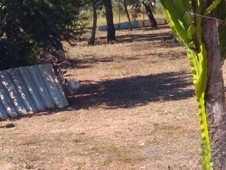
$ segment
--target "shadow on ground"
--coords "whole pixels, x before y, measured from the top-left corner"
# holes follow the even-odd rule
[[[85,81],[81,82],[81,87],[75,96],[73,100],[70,100],[70,106],[65,108],[59,109],[54,109],[36,114],[27,114],[17,118],[13,118],[12,120],[16,120],[22,118],[30,118],[36,116],[43,116],[52,114],[73,109],[79,110],[80,109],[88,109],[92,107],[100,107],[108,109],[125,108],[133,108],[133,107],[145,105],[152,102],[160,102],[186,99],[194,96],[194,90],[192,89],[191,76],[190,74],[171,72],[170,73],[166,73],[144,76],[140,76],[109,80],[101,81],[102,82]],[[1,126],[0,128],[11,128],[11,126]]]
[[[105,107],[110,109],[119,108],[129,108],[147,104],[151,102],[159,102],[173,100],[180,100],[188,98],[193,96],[194,92],[191,88],[192,82],[191,84],[190,74],[185,74],[172,72],[170,73],[165,73],[147,76],[141,76],[125,78],[109,80],[98,82],[93,82],[87,81],[83,81],[80,89],[75,97],[71,102],[72,107],[75,109],[86,109],[90,107]]]
[[[169,28],[168,25],[160,25],[157,30],[150,27],[145,27],[137,29],[134,29],[134,31],[125,30],[118,30],[115,32],[123,32],[127,31],[125,35],[116,35],[116,41],[110,42],[113,43],[127,43],[134,42],[151,41],[161,40],[164,41],[174,41],[171,30]],[[106,35],[102,36],[98,36],[100,37],[96,38],[95,45],[102,45],[107,43],[108,44],[106,40]],[[154,30],[152,31],[158,30],[162,30],[164,29],[168,29],[170,30],[168,32],[162,33],[147,33],[147,31]],[[137,34],[136,31],[137,30],[143,31],[143,34]],[[87,41],[90,39],[88,38],[85,38],[80,41]],[[175,45],[175,42],[174,43]],[[88,46],[88,43],[87,44]]]
[[[147,41],[162,40],[163,40],[168,38],[170,34],[168,33],[155,34],[151,33],[152,34],[131,34],[128,36],[129,35],[125,35],[117,36],[117,42],[121,43],[130,42],[134,42]]]
[[[86,56],[86,58],[84,59],[70,59],[69,61],[71,65],[70,67],[73,68],[80,69],[84,69],[88,68],[93,67],[93,65],[101,63],[110,63],[116,61],[123,61],[121,60],[126,61],[137,60],[141,59],[138,57],[134,57],[126,58],[119,56],[114,56],[99,58],[95,58],[92,56]]]

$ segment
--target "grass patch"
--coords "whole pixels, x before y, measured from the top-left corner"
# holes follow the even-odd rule
[[[135,152],[135,150],[132,150],[127,147],[123,146],[120,146],[115,144],[109,144],[111,145],[106,145],[101,148],[100,152],[102,152],[102,154],[106,154],[108,159],[107,159],[102,163],[105,165],[109,164],[111,161],[116,160],[126,162],[132,162],[141,161],[143,159],[139,152]]]

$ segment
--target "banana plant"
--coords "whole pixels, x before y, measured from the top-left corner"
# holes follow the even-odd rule
[[[222,59],[222,63],[223,63],[226,57],[226,38],[225,40],[226,34],[226,23],[225,25],[226,21],[226,2],[225,0],[221,0],[220,4],[217,7],[217,11],[216,9],[217,13],[216,16],[219,20],[220,18],[219,28],[218,26],[219,37],[220,47]]]
[[[205,92],[207,85],[207,68],[208,62],[206,48],[203,42],[202,37],[202,24],[203,16],[207,15],[217,8],[219,7],[217,17],[222,20],[226,19],[225,18],[225,8],[224,1],[218,0],[213,0],[210,6],[205,9],[204,10],[202,5],[203,0],[161,0],[162,7],[165,14],[165,17],[173,33],[177,38],[184,46],[186,50],[190,65],[193,76],[193,82],[195,86],[195,93],[197,98],[197,102],[199,111],[199,120],[201,129],[202,151],[202,168],[205,170],[212,170],[212,160],[210,138],[209,133],[207,116],[205,106]],[[226,33],[226,28],[224,24],[219,26],[220,41],[222,61],[224,60],[226,52],[226,39],[225,41]],[[218,4],[222,3],[222,5]]]

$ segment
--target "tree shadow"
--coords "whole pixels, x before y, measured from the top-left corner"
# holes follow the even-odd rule
[[[131,57],[127,58],[119,56],[113,56],[100,58],[96,58],[93,56],[87,56],[87,58],[83,59],[70,59],[69,61],[71,65],[71,68],[82,69],[90,68],[93,67],[94,64],[103,63],[108,63],[121,60],[126,61],[137,60],[141,59],[138,57]]]
[[[168,37],[169,37],[170,34],[168,33],[151,33],[149,34],[137,34],[121,35],[117,36],[117,42],[120,43],[136,42],[147,41],[163,40]]]
[[[78,59],[74,58],[69,60],[70,63],[72,68],[83,69],[89,68],[91,67],[95,64],[102,63],[106,63],[113,62],[114,60],[114,58],[112,57],[96,58],[89,56],[87,57],[89,58],[82,59]]]
[[[160,25],[158,28],[158,29],[150,27],[145,27],[134,29],[133,31],[125,30],[117,30],[116,33],[124,32],[123,33],[125,34],[121,35],[116,35],[116,37],[117,41],[111,43],[125,43],[134,42],[151,41],[159,40],[166,41],[170,41],[173,37],[168,25]],[[108,44],[108,43],[106,40],[106,34],[105,36],[101,35],[103,36],[96,37],[96,41],[95,45],[99,45]],[[158,30],[163,30],[165,29],[169,29],[169,31],[168,32],[160,33],[148,33],[147,35],[147,32]],[[143,34],[136,34],[136,30],[143,31]],[[87,39],[84,41],[88,41],[88,39]]]
[[[157,102],[173,100],[182,100],[193,96],[195,91],[191,89],[191,75],[189,74],[171,72],[169,73],[165,73],[153,75],[145,76],[140,76],[109,80],[98,82],[83,81],[80,89],[74,99],[70,101],[71,105],[74,109],[87,109],[91,107],[102,107],[110,109],[119,108],[130,108],[138,106],[145,105],[151,102]]]
[[[161,59],[174,60],[178,60],[179,58],[187,56],[186,55],[186,53],[184,52],[179,52],[175,53],[174,51],[170,51],[168,52],[153,52],[145,54],[147,56],[158,56],[160,60]]]

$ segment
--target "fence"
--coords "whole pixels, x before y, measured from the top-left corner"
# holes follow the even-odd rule
[[[131,25],[133,29],[145,27],[150,27],[151,25],[150,20],[135,20],[137,21],[133,21],[132,20]],[[120,30],[129,29],[129,23],[127,22],[121,22],[123,23],[114,24],[114,26],[116,30]],[[158,25],[161,25],[166,24],[166,20],[163,18],[157,18],[156,21]],[[107,25],[101,25],[103,26],[99,26],[99,31],[107,31]]]

